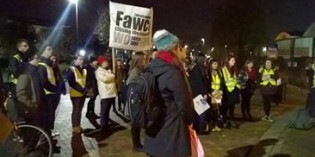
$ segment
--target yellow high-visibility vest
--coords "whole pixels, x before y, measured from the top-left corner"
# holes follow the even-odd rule
[[[211,88],[215,91],[220,90],[221,81],[218,74],[214,75],[212,75],[212,79]]]
[[[16,85],[18,82],[18,78],[15,78],[13,74],[11,74],[10,78],[11,76],[11,82]],[[16,54],[12,57],[16,58],[19,63],[22,63],[23,61],[19,54]]]
[[[273,86],[276,86],[277,84],[276,80],[271,77],[275,74],[275,73],[273,69],[267,70],[268,69],[264,69],[262,73],[262,80],[260,84],[263,86],[267,86],[269,83]]]
[[[85,88],[86,84],[86,79],[87,73],[86,69],[83,69],[82,74],[81,73],[77,68],[72,66],[72,67],[69,68],[73,71],[73,72],[75,76],[75,81],[83,88]],[[70,96],[73,97],[82,97],[83,95],[84,94],[74,89],[70,86]]]
[[[232,92],[235,88],[235,87],[239,89],[240,89],[240,85],[237,80],[237,78],[235,72],[233,76],[231,76],[230,71],[226,68],[228,67],[224,67],[222,70],[224,78],[225,84],[229,92]]]
[[[43,62],[39,62],[39,65],[41,65],[45,67],[47,71],[47,78],[52,85],[56,86],[56,79],[54,73],[53,68],[48,65],[47,64]],[[52,94],[56,94],[46,89],[44,89],[46,95]]]

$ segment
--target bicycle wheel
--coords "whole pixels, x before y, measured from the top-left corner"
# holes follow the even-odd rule
[[[18,125],[15,130],[13,136],[13,141],[18,144],[20,148],[19,149],[18,156],[35,156],[52,157],[53,147],[51,139],[49,135],[42,129],[36,126],[23,124],[24,125]],[[32,155],[35,154],[37,155]]]

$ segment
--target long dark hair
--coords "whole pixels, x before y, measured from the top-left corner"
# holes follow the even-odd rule
[[[233,57],[236,61],[236,57],[233,55],[229,55],[225,58],[224,62],[224,66],[226,66],[229,71],[231,75],[232,76],[237,73],[236,62],[235,65],[232,67],[230,67],[229,62]]]
[[[145,58],[145,54],[142,52],[136,52],[132,57],[130,65],[130,71],[135,68],[137,68],[142,71],[144,70],[145,64],[144,66],[143,61]]]
[[[211,74],[214,69],[212,69],[212,64],[216,62],[218,65],[218,67],[217,72],[219,70],[220,66],[220,64],[218,60],[216,59],[211,59],[209,65],[209,74],[211,77]]]

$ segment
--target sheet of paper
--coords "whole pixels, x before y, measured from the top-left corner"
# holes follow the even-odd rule
[[[193,99],[194,104],[194,108],[198,115],[200,115],[204,112],[210,108],[210,106],[207,102],[202,96],[203,95],[199,95]]]

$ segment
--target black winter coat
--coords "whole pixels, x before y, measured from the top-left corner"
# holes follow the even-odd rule
[[[195,64],[191,66],[191,70],[189,72],[189,82],[191,87],[192,93],[193,98],[194,98],[201,94],[202,96],[207,95],[210,93],[210,87],[211,89],[210,81],[207,81],[207,77],[206,79],[202,74],[202,70],[201,67],[197,64]]]
[[[42,84],[42,81],[38,73],[38,67],[36,67],[27,63],[26,64],[25,71],[19,76],[18,81],[16,88],[16,94],[18,102],[25,107],[26,107],[29,112],[36,112],[42,108],[46,105],[46,98]]]
[[[164,123],[162,129],[158,133],[155,138],[150,137],[146,136],[144,143],[144,149],[146,153],[152,156],[165,157],[187,157],[191,155],[191,147],[189,130],[188,126],[192,123],[194,114],[193,105],[191,97],[189,93],[188,85],[184,75],[180,68],[176,66],[165,62],[159,59],[155,59],[147,66],[148,70],[152,71],[157,78],[158,83],[162,98],[164,100],[166,109],[166,115],[164,119]]]

